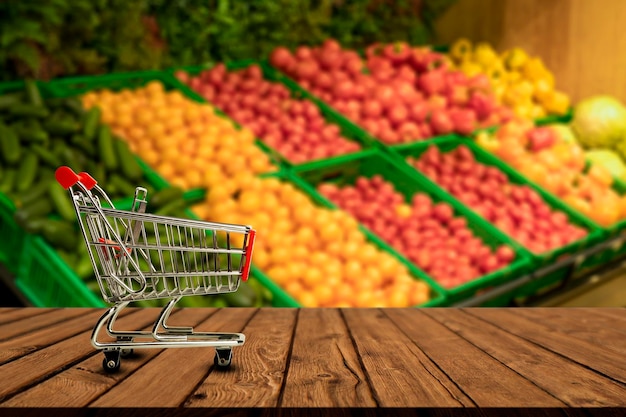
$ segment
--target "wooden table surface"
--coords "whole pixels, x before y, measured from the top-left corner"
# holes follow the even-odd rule
[[[558,308],[462,309],[175,309],[170,320],[170,325],[194,325],[198,331],[229,331],[246,333],[246,344],[233,350],[233,364],[227,372],[213,369],[214,348],[146,349],[122,361],[120,372],[109,375],[102,370],[103,355],[90,345],[91,330],[103,309],[82,309],[1,308],[0,313],[0,407],[76,407],[245,408],[264,409],[311,407],[437,408],[452,409],[459,407],[536,407],[566,409],[573,407],[626,407],[626,309],[562,309]],[[159,310],[130,308],[117,320],[121,328],[149,329]]]

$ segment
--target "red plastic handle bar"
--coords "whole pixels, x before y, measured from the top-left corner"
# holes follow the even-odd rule
[[[245,253],[246,260],[242,272],[242,279],[245,283],[248,279],[250,269],[252,253],[256,234],[256,230],[251,230],[249,233],[248,242]]]
[[[89,190],[90,190],[97,185],[97,181],[89,174],[86,172],[82,172],[79,174],[80,180],[80,182]]]
[[[88,190],[91,190],[98,182],[86,172],[81,172],[80,174],[76,174],[72,169],[66,166],[60,166],[55,172],[55,177],[57,181],[63,188],[67,189],[73,186],[80,181]]]
[[[70,168],[66,166],[60,166],[55,172],[55,177],[57,181],[63,188],[68,189],[80,181],[81,177],[77,174]]]

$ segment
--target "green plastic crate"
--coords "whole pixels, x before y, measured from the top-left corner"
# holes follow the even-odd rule
[[[380,249],[389,253],[409,267],[410,272],[416,277],[422,280],[430,287],[431,293],[431,298],[427,302],[415,307],[434,307],[445,306],[447,301],[443,289],[434,282],[420,270],[409,264],[387,245],[374,235],[364,228],[361,228],[367,240],[376,246]],[[272,278],[259,268],[255,266],[253,256],[251,270],[255,277],[268,289],[272,292],[273,298],[273,305],[276,307],[302,307],[297,300],[296,300],[281,287],[272,281]],[[265,174],[260,177],[274,177],[284,182],[290,183],[300,190],[319,206],[331,209],[337,209],[321,196],[306,183],[289,169],[284,169],[277,173]]]
[[[303,89],[293,83],[289,82],[286,78],[267,63],[267,61],[243,60],[225,63],[227,70],[232,71],[246,68],[255,64],[260,67],[266,80],[283,84],[292,92],[292,98],[308,100],[317,105],[321,113],[327,122],[337,125],[340,129],[342,135],[352,141],[356,142],[361,146],[361,150],[379,146],[379,142],[351,123],[344,117],[331,108],[323,102],[315,99]],[[259,139],[259,146],[264,148],[278,159],[285,166],[289,167],[295,165],[299,165],[290,161],[277,151]],[[209,66],[190,66],[171,69],[172,74],[178,70],[183,70],[192,75],[198,75],[201,71],[212,68]],[[189,90],[199,100],[204,100],[201,96],[183,83],[179,81],[181,90]],[[336,156],[323,159],[333,159],[339,156]]]
[[[529,269],[529,260],[526,252],[522,250],[508,238],[492,227],[486,222],[435,186],[431,183],[417,176],[410,175],[406,169],[402,167],[402,162],[375,150],[369,150],[356,155],[347,156],[340,161],[313,163],[294,169],[294,173],[309,187],[309,192],[314,194],[328,206],[335,207],[332,203],[317,193],[314,187],[323,182],[332,182],[338,185],[353,184],[358,176],[370,177],[379,174],[386,180],[392,182],[396,190],[408,198],[418,192],[423,192],[429,195],[434,202],[444,202],[450,204],[454,211],[455,216],[465,217],[468,221],[468,226],[472,232],[491,248],[504,244],[510,245],[516,254],[516,260],[506,267],[453,288],[444,289],[420,269],[377,237],[374,233],[362,226],[363,230],[381,245],[393,253],[414,271],[416,275],[421,277],[426,276],[430,284],[445,294],[447,304],[469,298],[481,291],[496,286],[520,275]]]
[[[16,273],[19,266],[20,258],[24,246],[25,233],[15,221],[13,217],[15,209],[13,202],[5,195],[0,192],[0,236],[3,236],[0,240],[0,264],[4,264],[8,271],[12,273]]]
[[[76,274],[40,236],[27,235],[15,280],[15,284],[34,306],[39,307],[102,307],[106,305]]]
[[[535,190],[550,207],[566,214],[570,222],[588,230],[589,234],[584,238],[560,248],[541,254],[535,254],[525,250],[532,258],[533,268],[541,268],[567,256],[573,256],[583,250],[601,242],[604,236],[603,232],[591,221],[570,208],[557,198],[534,184],[530,183],[522,176],[495,157],[481,148],[471,141],[459,137],[455,138],[442,139],[429,143],[420,143],[392,148],[404,162],[410,173],[417,174],[417,170],[404,161],[409,156],[418,157],[431,146],[436,146],[443,152],[449,152],[464,144],[474,155],[477,161],[485,165],[495,167],[506,175],[511,183],[519,185],[526,185]],[[543,287],[548,287],[562,280],[567,272],[567,267],[552,272],[540,279],[535,280],[523,289],[524,293],[530,294],[538,291]],[[457,199],[442,189],[452,198]],[[420,177],[427,178],[420,173]]]

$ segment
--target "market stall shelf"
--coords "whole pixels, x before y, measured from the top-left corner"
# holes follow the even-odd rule
[[[117,374],[106,374],[89,342],[92,320],[101,311],[96,309],[30,309],[0,309],[0,407],[95,407],[222,408],[249,410],[310,407],[387,409],[391,407],[459,408],[470,407],[626,408],[626,349],[622,343],[626,329],[626,309],[357,309],[313,309],[231,308],[227,309],[193,308],[174,309],[170,322],[192,324],[199,329],[245,331],[248,342],[238,350],[237,360],[228,371],[219,370],[208,360],[210,353],[204,348],[146,350],[126,359]],[[149,327],[159,309],[128,309],[119,320],[120,326]]]

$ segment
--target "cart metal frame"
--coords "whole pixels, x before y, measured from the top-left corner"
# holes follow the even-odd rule
[[[103,299],[115,304],[103,314],[93,329],[91,340],[93,347],[104,352],[103,369],[109,373],[119,370],[121,358],[132,353],[134,349],[154,348],[215,347],[214,364],[221,369],[229,367],[232,360],[232,347],[244,345],[245,335],[241,333],[197,332],[191,327],[168,326],[167,321],[176,303],[184,296],[219,294],[237,291],[241,281],[248,279],[255,236],[255,230],[248,226],[176,218],[145,213],[147,202],[147,189],[137,186],[130,211],[118,210],[93,177],[84,172],[77,174],[68,167],[58,167],[55,174],[57,181],[69,192]],[[161,299],[169,299],[155,321],[151,331],[114,330],[114,324],[121,311],[133,301]],[[100,340],[99,336],[106,323],[106,332],[113,341]],[[110,207],[102,207],[101,198]]]

